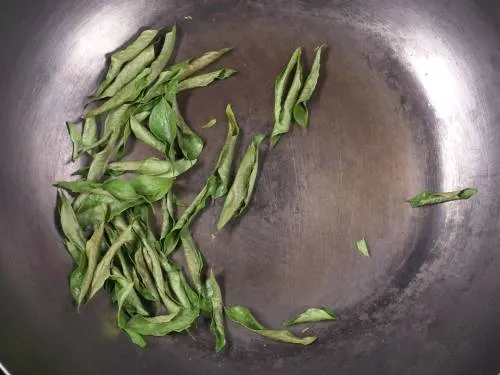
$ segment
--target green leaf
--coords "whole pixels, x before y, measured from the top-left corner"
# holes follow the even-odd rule
[[[169,283],[171,290],[172,288],[173,295],[183,308],[189,308],[193,307],[189,298],[186,292],[185,286],[183,282],[183,276],[181,268],[177,265],[172,264],[164,254],[159,254],[159,260],[161,265],[167,276]]]
[[[185,331],[191,327],[200,314],[199,310],[193,309],[183,309],[177,313],[164,316],[158,316],[149,318],[138,315],[134,316],[127,324],[127,328],[141,335],[162,337],[170,334],[176,332],[180,333]]]
[[[130,105],[122,105],[109,113],[105,126],[107,132],[108,130],[110,137],[106,146],[102,151],[95,155],[90,167],[87,177],[88,180],[93,181],[97,181],[102,178],[107,168],[109,162],[114,156],[117,150],[117,143],[120,138],[129,118],[130,109]]]
[[[184,80],[180,82],[178,88],[178,92],[185,91],[191,89],[205,87],[217,80],[223,80],[228,78],[238,72],[233,69],[221,69],[216,71],[192,77]]]
[[[327,308],[309,308],[309,309],[293,318],[284,322],[284,326],[288,327],[289,326],[306,323],[314,323],[324,321],[332,321],[336,320],[336,316],[334,312]]]
[[[272,146],[276,145],[282,135],[288,132],[292,120],[293,110],[302,86],[302,76],[301,51],[297,57],[295,67],[295,73],[290,87],[284,101],[283,107],[280,107],[280,114],[279,121],[275,122],[275,123],[271,137],[271,144]]]
[[[168,70],[161,72],[158,78],[154,84],[148,89],[142,97],[141,100],[142,103],[148,103],[156,98],[164,95],[166,87],[176,78],[181,70],[188,66],[190,61],[186,60],[176,64],[168,68]]]
[[[216,179],[212,176],[211,176],[200,192],[186,209],[182,215],[176,223],[174,227],[165,239],[163,246],[163,251],[167,256],[174,252],[178,244],[180,231],[186,226],[189,226],[195,217],[205,208],[207,199],[214,194],[216,187]]]
[[[145,286],[147,291],[152,295],[153,301],[159,301],[160,297],[157,291],[152,278],[148,270],[143,254],[142,248],[138,248],[134,255],[135,268]]]
[[[98,130],[97,126],[96,119],[92,117],[85,119],[83,127],[82,140],[82,152],[88,152],[91,156],[95,153],[91,150],[93,150],[93,146],[98,140]]]
[[[80,252],[84,251],[86,243],[82,229],[79,223],[75,213],[65,194],[58,190],[59,205],[58,203],[61,227],[64,234],[68,241],[74,245],[71,249],[70,254],[74,255],[74,247]],[[78,260],[74,258],[75,263]]]
[[[161,234],[160,239],[163,240],[173,228],[175,225],[175,217],[174,196],[172,191],[169,191],[166,196],[162,200],[162,221]]]
[[[114,258],[119,249],[124,245],[134,240],[132,225],[130,225],[126,231],[122,232],[115,242],[111,245],[101,260],[98,264],[95,271],[90,290],[90,299],[102,288],[104,284],[110,276],[111,265]]]
[[[310,72],[305,81],[302,89],[293,109],[293,117],[296,123],[305,129],[308,126],[309,114],[307,103],[310,99],[316,88],[319,77],[321,65],[321,57],[322,51],[325,45],[320,45],[316,50],[314,61]]]
[[[221,229],[233,218],[241,215],[250,202],[253,192],[259,165],[259,146],[265,137],[262,133],[254,136],[244,155],[239,167],[232,185],[228,193],[221,213],[217,225],[218,229]]]
[[[77,302],[79,297],[81,293],[81,288],[87,267],[87,263],[86,254],[82,252],[79,257],[73,270],[70,276],[69,285],[70,283],[70,292],[75,302]]]
[[[112,97],[114,96],[123,88],[130,82],[133,80],[151,64],[155,58],[154,46],[152,45],[145,49],[135,58],[123,68],[111,85],[101,94],[99,98]],[[152,69],[148,69],[148,77]],[[147,86],[147,78],[144,86]]]
[[[116,285],[118,288],[117,299],[118,307],[119,314],[122,309],[122,307],[126,304],[128,308],[132,308],[135,313],[145,316],[149,316],[148,311],[144,307],[139,297],[134,289],[134,283],[132,280],[128,280],[125,276],[120,273],[116,267],[112,267],[112,273],[111,280],[115,281]],[[124,328],[123,325],[119,324],[120,328]]]
[[[207,128],[205,129],[211,128],[217,124],[217,119],[213,118],[214,119],[209,120],[206,124],[201,127],[203,128]]]
[[[225,309],[227,314],[232,321],[244,327],[257,334],[275,341],[294,344],[309,345],[316,341],[317,337],[308,337],[300,338],[285,330],[271,330],[267,329],[258,322],[247,307],[239,306],[235,307],[228,307]]]
[[[210,328],[211,332],[215,335],[216,339],[216,352],[221,352],[224,348],[226,344],[225,331],[224,327],[223,304],[223,300],[221,291],[214,274],[211,269],[206,283],[207,297],[211,303],[212,317]]]
[[[99,227],[95,230],[93,234],[89,240],[86,244],[86,253],[87,265],[83,279],[81,285],[80,292],[77,299],[77,305],[80,306],[84,300],[90,288],[94,275],[96,268],[100,255],[100,249],[102,241],[104,231],[106,212],[106,207],[102,205],[101,222]]]
[[[153,109],[149,118],[149,128],[152,134],[158,139],[167,145],[168,149],[173,144],[177,136],[177,116],[164,96]]]
[[[124,201],[129,201],[136,200],[142,198],[138,194],[134,188],[132,183],[128,181],[116,178],[108,180],[102,184],[102,189],[108,192],[112,195],[119,200]]]
[[[70,122],[65,123],[67,124],[68,133],[70,137],[72,144],[73,148],[72,149],[72,160],[76,160],[80,154],[83,146],[82,143],[82,137],[78,124]]]
[[[108,171],[111,175],[120,175],[124,173],[135,173],[144,175],[165,177],[166,178],[174,178],[183,174],[189,170],[196,164],[197,160],[190,160],[182,159],[174,161],[157,159],[157,158],[152,157],[142,161],[127,161],[110,163]]]
[[[280,135],[286,132],[286,124],[283,124],[282,120],[283,116],[283,107],[286,96],[285,92],[293,69],[295,68],[297,74],[297,69],[296,67],[300,60],[302,52],[302,48],[297,48],[293,53],[286,67],[278,76],[275,83],[275,96],[274,113],[275,121],[273,131],[271,138],[271,144],[275,144],[278,142]]]
[[[148,78],[148,86],[152,84],[159,76],[166,66],[172,54],[175,45],[176,35],[176,26],[174,25],[169,33],[166,34],[164,41],[163,46],[159,55],[156,59],[151,66],[151,71]]]
[[[367,257],[370,257],[369,248],[368,250],[368,245],[365,239],[363,239],[358,241],[357,241],[356,245],[359,252],[363,255]]]
[[[424,192],[409,200],[408,201],[413,208],[417,208],[431,205],[435,205],[453,201],[462,200],[467,200],[471,198],[478,193],[478,190],[474,188],[468,188],[458,191],[441,193],[431,192]]]
[[[180,237],[183,249],[186,265],[189,272],[190,277],[196,290],[201,293],[203,287],[202,286],[201,278],[204,265],[203,258],[201,253],[195,244],[188,226],[185,226],[180,232]]]
[[[166,145],[162,142],[156,138],[143,126],[139,122],[135,117],[130,117],[130,123],[131,129],[135,137],[147,145],[165,154]]]
[[[94,96],[100,96],[116,77],[119,73],[123,65],[129,61],[133,60],[136,57],[147,47],[148,47],[158,34],[158,30],[144,30],[134,42],[124,49],[116,52],[111,55],[111,61],[109,69],[105,78],[101,83]]]
[[[178,143],[182,153],[187,159],[192,160],[197,160],[204,147],[204,143],[202,139],[190,128],[184,119],[180,111],[175,95],[171,98],[173,99],[172,105],[177,117],[178,133]]]
[[[161,200],[170,190],[173,184],[174,179],[165,177],[142,175],[138,175],[130,181],[131,185],[135,190],[138,194],[143,196],[150,202],[155,202]]]
[[[227,105],[226,110],[226,114],[228,118],[228,130],[227,137],[218,159],[214,174],[218,180],[216,191],[213,197],[215,199],[225,196],[227,193],[231,176],[231,169],[234,157],[235,149],[239,134],[239,127],[232,109],[231,105]]]
[[[206,67],[214,62],[227,53],[232,49],[230,48],[225,48],[220,50],[207,52],[201,56],[191,62],[185,68],[181,69],[177,77],[176,77],[179,82],[191,76],[198,71]]]
[[[147,83],[147,78],[150,72],[150,68],[146,68],[131,81],[119,90],[116,94],[99,106],[95,108],[88,110],[84,113],[84,117],[94,117],[101,114],[111,110],[124,104],[135,101],[146,87]]]

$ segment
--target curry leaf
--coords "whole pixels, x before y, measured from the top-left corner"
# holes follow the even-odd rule
[[[154,84],[148,89],[146,91],[139,101],[146,104],[150,102],[154,99],[165,94],[165,90],[169,83],[176,78],[181,70],[185,68],[189,65],[189,60],[187,60],[176,64],[168,68],[168,70],[161,72],[158,78]]]
[[[129,182],[138,194],[144,196],[148,201],[153,202],[161,200],[170,190],[173,184],[174,179],[156,176],[138,175]]]
[[[138,274],[145,286],[147,291],[151,294],[153,301],[159,301],[160,297],[150,274],[144,258],[142,248],[140,248],[135,251],[134,258],[135,268]]]
[[[106,282],[110,275],[111,264],[116,254],[121,247],[127,243],[133,241],[134,237],[132,228],[131,224],[126,231],[122,232],[115,242],[111,245],[97,266],[95,271],[90,290],[90,298],[92,298],[103,286],[105,282]]]
[[[169,147],[173,144],[177,135],[177,117],[175,112],[165,98],[162,98],[153,109],[149,118],[149,128],[152,134],[158,139],[164,143]]]
[[[429,192],[424,192],[409,200],[408,201],[413,208],[417,208],[431,205],[435,205],[448,202],[459,200],[467,200],[471,198],[478,193],[478,190],[474,188],[468,188],[458,191],[441,193]]]
[[[305,345],[309,345],[316,341],[317,337],[308,337],[300,338],[285,330],[273,330],[267,329],[258,322],[247,307],[239,306],[235,307],[228,307],[225,309],[227,314],[232,321],[248,329],[253,332],[270,339],[276,341],[287,343]]]
[[[216,352],[221,352],[224,348],[226,344],[223,313],[224,311],[222,294],[218,283],[212,270],[209,272],[209,276],[206,283],[207,297],[211,304],[211,317],[212,319],[210,327],[211,332],[215,335],[216,339]]]
[[[239,127],[232,109],[231,105],[226,106],[226,114],[228,118],[228,131],[226,140],[220,154],[214,174],[218,180],[216,191],[213,197],[215,199],[225,196],[228,190],[231,174],[231,169],[234,157],[235,149],[239,134]]]
[[[130,123],[131,129],[135,137],[147,145],[154,148],[160,152],[165,153],[166,148],[165,144],[156,138],[143,126],[139,122],[135,117],[130,117]]]
[[[178,88],[178,92],[180,92],[195,88],[205,87],[217,80],[223,80],[228,78],[238,72],[233,69],[221,69],[216,71],[192,77],[184,80],[179,83]]]
[[[199,315],[199,310],[193,309],[183,309],[177,313],[164,316],[158,316],[149,318],[138,315],[134,316],[127,324],[127,328],[142,335],[149,336],[156,336],[160,337],[168,335],[175,332],[179,333],[185,331],[191,327]]]
[[[175,94],[172,99],[172,106],[175,112],[177,117],[178,133],[178,143],[182,153],[187,159],[192,160],[197,160],[204,147],[204,143],[202,139],[188,126],[181,113],[176,99]]]
[[[151,64],[155,57],[154,46],[151,45],[145,49],[135,58],[126,65],[117,76],[110,86],[100,95],[100,98],[111,97],[115,96],[116,94],[130,82],[138,76],[141,72],[145,71],[145,68]],[[147,75],[149,75],[151,71],[149,68]],[[148,82],[146,78],[146,86]]]
[[[217,225],[218,229],[221,229],[233,218],[241,215],[249,203],[253,192],[259,165],[259,147],[265,136],[260,134],[254,136],[244,155],[239,167],[232,185],[228,193],[221,213]]]
[[[86,253],[87,265],[81,286],[77,301],[78,306],[80,306],[84,300],[89,290],[94,274],[100,254],[100,248],[103,236],[104,231],[106,211],[106,207],[102,206],[101,218],[101,222],[100,226],[96,229],[92,236],[86,244]]]
[[[81,228],[75,213],[65,194],[60,191],[58,192],[59,204],[59,211],[61,227],[64,234],[68,241],[72,243],[77,248],[79,252],[83,252],[86,244],[83,232]],[[73,253],[72,251],[69,253]]]
[[[183,308],[192,308],[191,302],[186,293],[185,287],[183,281],[182,271],[179,266],[173,264],[169,261],[167,257],[162,254],[159,254],[159,261],[163,269],[167,275],[168,280],[174,296]]]
[[[83,251],[80,255],[78,260],[70,276],[69,285],[70,283],[70,292],[75,302],[78,302],[79,297],[81,293],[81,288],[87,266],[87,262],[86,255]]]
[[[152,84],[158,77],[166,66],[172,54],[175,45],[176,33],[176,26],[174,25],[169,33],[166,34],[164,41],[163,46],[159,55],[156,59],[151,66],[151,71],[148,78],[148,86]]]
[[[207,128],[205,129],[211,128],[217,124],[217,119],[213,118],[214,119],[209,120],[206,124],[201,127],[203,128]]]
[[[72,160],[76,160],[81,152],[82,146],[83,148],[82,141],[82,137],[81,133],[77,124],[70,122],[65,123],[67,124],[68,133],[70,137],[72,144]]]
[[[198,292],[201,293],[202,287],[201,277],[204,265],[203,258],[201,253],[195,244],[188,226],[185,226],[180,232],[180,237],[184,253],[184,256],[188,271],[193,284]]]
[[[105,89],[107,88],[120,72],[122,66],[129,61],[133,60],[136,57],[154,40],[158,33],[158,30],[146,30],[141,33],[137,39],[126,48],[116,52],[111,55],[111,61],[109,69],[105,78],[95,93],[96,96],[100,96]]]
[[[370,257],[370,253],[368,247],[368,245],[365,239],[363,239],[358,241],[357,241],[356,245],[359,252],[363,255],[367,257]]]
[[[173,192],[169,191],[166,196],[162,200],[162,221],[161,234],[160,239],[163,240],[173,228],[175,225],[175,218],[174,197]]]
[[[147,76],[149,75],[150,69],[146,68],[138,75],[134,79],[128,83],[123,87],[112,97],[99,106],[85,112],[83,117],[93,117],[99,115],[126,103],[131,102],[137,99],[147,85]]]
[[[220,50],[207,52],[201,56],[189,63],[187,66],[180,70],[179,74],[176,78],[181,81],[189,77],[198,71],[202,69],[211,64],[231,50],[231,48],[225,48]]]
[[[317,47],[314,61],[310,72],[305,81],[302,89],[293,109],[293,117],[296,123],[305,129],[308,125],[309,115],[309,111],[307,107],[307,103],[313,94],[317,84],[320,72],[321,64],[321,57],[322,51],[325,46],[324,45]]]
[[[284,322],[284,326],[288,327],[289,326],[305,323],[312,323],[324,321],[332,321],[336,320],[336,316],[334,312],[327,308],[309,308],[309,309],[293,318]]]
[[[271,137],[271,145],[274,146],[279,140],[281,136],[289,131],[290,126],[292,119],[294,106],[296,102],[302,86],[302,74],[301,53],[299,53],[296,62],[295,69],[295,73],[290,87],[284,101],[283,107],[281,109],[279,120],[275,125]]]
[[[172,162],[168,160],[162,160],[152,157],[142,161],[127,161],[110,163],[108,173],[112,175],[120,175],[124,173],[135,173],[145,175],[166,177],[167,178],[174,178],[183,174],[189,170],[196,164],[197,160],[190,160],[182,159]]]
[[[298,47],[293,53],[286,67],[278,76],[275,83],[275,92],[274,115],[275,119],[273,131],[271,138],[271,143],[275,144],[278,142],[280,135],[287,131],[282,121],[283,115],[283,107],[286,96],[285,92],[292,72],[299,62],[301,57],[302,49]]]

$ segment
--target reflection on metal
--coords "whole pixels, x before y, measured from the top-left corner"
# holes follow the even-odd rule
[[[4,375],[11,375],[11,374],[1,362],[0,363],[0,371],[3,372]]]

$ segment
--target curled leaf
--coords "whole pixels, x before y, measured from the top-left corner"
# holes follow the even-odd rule
[[[178,92],[180,92],[195,88],[205,87],[217,80],[223,80],[228,78],[238,72],[233,69],[221,69],[216,71],[188,78],[180,82],[178,86]]]
[[[209,276],[206,283],[207,298],[210,302],[211,306],[211,323],[210,328],[211,332],[215,335],[216,339],[216,352],[220,352],[225,348],[226,343],[223,311],[224,313],[222,294],[218,283],[212,270],[209,272]]]
[[[284,326],[286,327],[304,323],[312,323],[324,321],[331,321],[336,320],[336,316],[334,312],[327,308],[309,308],[304,312],[291,319],[284,322]]]
[[[407,200],[413,208],[417,208],[431,205],[435,205],[453,201],[462,200],[467,200],[471,198],[478,193],[478,190],[474,188],[467,188],[462,190],[453,192],[438,193],[432,192],[424,192],[411,199]]]
[[[298,337],[286,330],[273,330],[267,329],[257,321],[248,308],[242,306],[226,307],[226,313],[232,321],[242,326],[255,333],[272,340],[287,343],[305,345],[309,345],[316,341],[317,337]]]
[[[159,55],[156,59],[151,66],[151,71],[148,77],[148,86],[152,84],[159,76],[166,66],[172,54],[175,45],[176,35],[176,26],[174,25],[171,30],[171,31],[166,34],[163,45]]]
[[[177,77],[176,77],[178,81],[181,81],[193,75],[193,74],[211,64],[227,53],[232,49],[230,48],[225,48],[220,50],[207,52],[201,56],[191,62],[185,67],[181,69]]]

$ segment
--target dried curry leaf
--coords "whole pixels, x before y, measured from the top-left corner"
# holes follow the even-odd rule
[[[298,315],[291,319],[284,322],[285,327],[306,323],[314,323],[324,321],[332,321],[336,320],[336,316],[335,312],[330,309],[326,308],[309,308],[304,312]]]
[[[221,69],[216,71],[188,78],[180,82],[178,86],[178,92],[185,91],[191,89],[205,87],[217,80],[223,80],[228,78],[238,72],[233,69]]]
[[[210,328],[211,332],[215,335],[216,339],[216,352],[221,352],[224,348],[226,344],[225,332],[224,323],[224,311],[222,294],[218,283],[212,270],[210,270],[208,278],[206,284],[207,298],[210,302],[211,306],[211,323]]]
[[[185,67],[181,69],[177,77],[176,77],[179,82],[191,76],[198,71],[206,67],[214,62],[230,51],[231,51],[231,48],[225,48],[220,50],[207,52],[201,56],[197,58],[191,62]]]
[[[200,251],[195,244],[188,226],[185,226],[180,232],[180,239],[182,244],[184,255],[186,265],[192,282],[198,292],[201,293],[203,288],[201,279],[204,266],[204,263],[202,255]]]
[[[248,205],[252,197],[259,165],[259,151],[260,145],[265,137],[262,133],[254,136],[244,155],[239,167],[232,185],[228,193],[217,224],[218,229],[222,229],[230,220],[242,214],[242,213]]]
[[[175,45],[176,35],[176,26],[174,25],[171,30],[171,31],[166,34],[162,48],[159,55],[151,65],[151,71],[148,77],[148,82],[147,86],[151,85],[158,77],[167,65],[167,64],[170,59]]]

